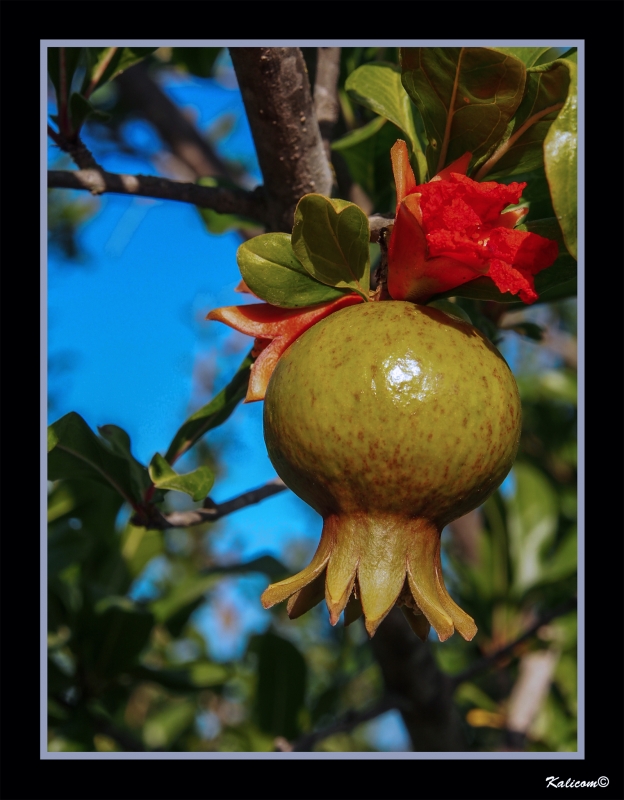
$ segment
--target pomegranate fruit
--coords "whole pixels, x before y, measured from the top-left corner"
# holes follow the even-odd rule
[[[265,609],[287,599],[290,618],[298,617],[325,597],[333,625],[344,610],[347,625],[363,613],[370,636],[395,604],[401,606],[413,630],[424,640],[432,625],[442,642],[456,630],[468,641],[477,633],[474,620],[456,605],[445,588],[440,561],[440,534],[446,524],[480,505],[501,483],[512,466],[520,436],[521,406],[514,377],[499,351],[473,326],[440,310],[402,301],[364,303],[344,308],[314,325],[292,344],[278,362],[268,386],[264,409],[264,431],[268,454],[278,474],[293,491],[322,515],[324,522],[320,544],[309,566],[294,576],[268,587],[261,598]]]

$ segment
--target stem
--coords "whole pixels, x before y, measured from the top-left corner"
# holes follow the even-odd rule
[[[511,148],[515,143],[526,131],[530,127],[546,115],[556,110],[563,108],[564,103],[559,103],[548,107],[530,117],[512,136],[498,148],[495,152],[481,167],[475,176],[474,180],[478,181],[483,179],[492,168]]]
[[[84,93],[84,97],[88,99],[97,86],[97,85],[108,67],[118,48],[116,47],[110,47],[107,55],[101,63],[98,69],[94,74],[90,84],[86,91]]]

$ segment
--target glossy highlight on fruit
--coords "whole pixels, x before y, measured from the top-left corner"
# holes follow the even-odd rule
[[[402,301],[365,303],[345,308],[320,321],[297,339],[280,359],[269,382],[264,409],[265,440],[272,463],[285,483],[324,518],[321,540],[310,565],[300,573],[268,588],[261,598],[266,608],[289,598],[288,613],[294,619],[325,598],[333,625],[344,610],[347,625],[363,613],[370,636],[395,604],[401,606],[413,630],[424,640],[431,625],[443,641],[456,630],[468,641],[476,632],[474,621],[453,602],[445,587],[440,563],[440,534],[445,525],[483,503],[509,473],[517,450],[521,423],[521,407],[515,380],[499,351],[473,326],[439,310]]]

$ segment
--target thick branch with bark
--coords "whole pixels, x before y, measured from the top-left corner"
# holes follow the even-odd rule
[[[266,205],[261,186],[253,191],[223,187],[205,187],[190,183],[179,182],[152,176],[115,174],[98,169],[83,169],[76,171],[48,171],[48,188],[80,189],[89,191],[93,194],[100,194],[108,192],[170,200],[188,203],[204,208],[210,208],[220,213],[236,214],[254,219],[264,224],[266,216]]]
[[[331,153],[330,146],[333,130],[339,116],[338,84],[340,69],[340,63],[341,47],[319,47],[317,53],[317,59],[316,76],[314,86],[314,102],[316,114],[327,158],[331,162]]]
[[[452,681],[439,670],[429,646],[416,637],[399,609],[394,608],[382,623],[371,642],[372,649],[382,671],[386,692],[391,696],[401,697],[404,704],[399,708],[412,742],[413,750],[418,752],[463,751],[466,747],[461,721],[452,699]]]
[[[230,51],[253,137],[266,192],[270,230],[291,232],[296,204],[303,195],[313,192],[329,195],[332,187],[332,175],[325,152],[317,119],[304,60],[299,48],[277,47],[239,48],[233,47]]]

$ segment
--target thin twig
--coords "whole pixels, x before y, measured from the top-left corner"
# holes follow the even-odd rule
[[[573,597],[556,608],[540,617],[532,626],[514,641],[493,653],[475,662],[459,674],[451,677],[453,688],[483,671],[495,666],[503,658],[511,655],[518,646],[531,637],[544,625],[556,618],[575,609],[577,605],[577,598]]]
[[[374,719],[392,709],[406,709],[407,701],[399,695],[385,695],[373,705],[360,711],[349,711],[334,723],[323,729],[304,735],[294,742],[290,748],[290,752],[311,752],[317,743],[337,733],[347,732],[364,723]]]
[[[208,497],[204,502],[204,507],[188,511],[178,511],[167,514],[155,514],[150,518],[149,527],[155,529],[163,529],[189,527],[209,522],[213,522],[236,511],[254,504],[283,491],[287,488],[280,478],[277,478],[258,488],[244,493],[230,500],[220,504],[215,504]],[[134,524],[143,524],[136,516]]]
[[[182,183],[159,177],[110,173],[94,169],[84,169],[76,171],[49,171],[48,176],[48,187],[84,190],[89,191],[93,194],[112,193],[157,198],[189,203],[204,208],[210,208],[220,213],[237,214],[264,222],[265,204],[261,188],[251,191],[226,187],[205,187],[190,183]]]

